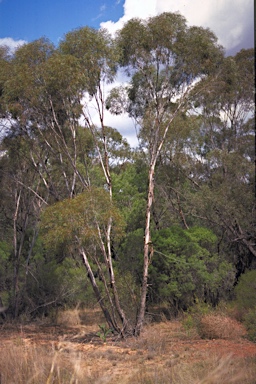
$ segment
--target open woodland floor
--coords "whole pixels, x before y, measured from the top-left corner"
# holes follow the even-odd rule
[[[191,326],[189,320],[182,319],[169,321],[163,318],[161,322],[154,323],[150,322],[146,325],[140,337],[136,339],[131,337],[124,340],[108,335],[105,343],[97,334],[100,324],[104,323],[99,310],[72,310],[60,314],[56,325],[44,321],[21,325],[7,323],[0,325],[0,362],[1,384],[16,384],[85,383],[156,384],[172,383],[177,384],[227,384],[231,383],[248,384],[256,384],[256,344],[249,341],[241,324],[230,318],[209,315],[203,325],[205,338],[200,337],[195,327]]]

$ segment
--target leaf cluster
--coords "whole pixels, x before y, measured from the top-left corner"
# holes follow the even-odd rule
[[[77,58],[81,66],[81,75],[85,75],[88,80],[86,90],[92,95],[95,93],[100,81],[104,79],[105,81],[110,82],[113,80],[117,69],[117,51],[114,43],[111,37],[105,29],[96,30],[88,27],[82,27],[66,34],[63,40],[60,42],[59,49],[62,54],[69,55],[75,58]]]
[[[195,227],[188,230],[183,230],[178,227],[172,227],[158,231],[153,235],[152,240],[154,245],[155,253],[150,270],[151,293],[153,297],[169,301],[177,309],[185,309],[192,304],[195,299],[203,300],[212,304],[216,304],[221,296],[227,295],[234,281],[235,276],[232,266],[224,261],[216,252],[216,244],[217,238],[212,232],[205,228],[200,227]]]
[[[44,241],[47,247],[55,248],[62,244],[69,246],[82,245],[91,246],[99,244],[99,232],[100,228],[106,234],[108,222],[112,216],[115,225],[114,232],[117,237],[122,233],[122,220],[117,209],[110,200],[109,195],[104,189],[92,187],[72,199],[66,199],[50,206],[45,209],[42,216],[40,227]]]

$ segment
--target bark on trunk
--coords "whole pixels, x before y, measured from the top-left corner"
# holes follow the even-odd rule
[[[99,228],[98,227],[99,234],[99,238],[101,243],[101,247],[105,262],[108,269],[109,279],[111,289],[115,306],[115,309],[122,323],[122,328],[119,332],[121,336],[124,336],[127,330],[128,326],[128,321],[124,312],[121,306],[118,291],[116,286],[114,269],[113,268],[111,247],[112,225],[113,218],[110,216],[108,223],[106,234],[106,247],[103,241]],[[105,178],[108,188],[110,201],[112,202],[112,182],[109,164],[109,158],[107,138],[105,133],[104,118],[104,103],[102,91],[99,86],[99,100],[96,96],[94,101],[96,101],[100,119],[104,150],[104,157],[102,156],[97,140],[95,133],[94,126],[92,125],[87,117],[85,117],[94,139],[95,144],[99,157],[101,165]],[[112,299],[111,302],[112,305]]]
[[[88,260],[86,253],[83,248],[79,248],[81,249],[79,250],[81,254],[90,280],[96,297],[99,303],[104,315],[109,327],[113,329],[118,332],[118,329],[116,329],[116,325],[113,321],[111,316],[106,306],[105,305],[104,300],[100,292],[98,287],[93,273]]]
[[[143,275],[141,291],[141,296],[140,305],[138,313],[137,320],[134,330],[134,335],[139,336],[141,332],[143,325],[145,317],[146,305],[146,301],[148,286],[148,270],[150,261],[153,256],[153,246],[151,242],[150,229],[150,223],[152,206],[154,198],[154,189],[155,185],[154,178],[155,169],[157,160],[159,156],[166,137],[171,124],[178,113],[182,105],[182,102],[179,102],[178,106],[166,125],[163,133],[160,139],[160,133],[161,119],[157,118],[153,126],[155,132],[153,138],[151,154],[151,158],[149,170],[148,192],[146,214],[145,234],[144,243],[144,258]],[[158,115],[161,116],[160,112]]]
[[[134,336],[139,336],[141,332],[144,321],[146,308],[146,301],[148,285],[148,271],[150,260],[153,254],[153,246],[151,242],[150,228],[151,210],[153,202],[154,196],[154,180],[155,162],[150,166],[149,175],[148,196],[147,200],[146,217],[145,231],[144,244],[144,258],[143,275],[141,291],[141,296],[140,305],[136,325],[134,331]]]

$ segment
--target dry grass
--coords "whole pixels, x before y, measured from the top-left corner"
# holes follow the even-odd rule
[[[215,384],[223,383],[228,384],[255,384],[256,370],[256,362],[252,359],[233,360],[231,356],[220,359],[216,357],[199,361],[185,362],[177,357],[172,359],[161,355],[161,359],[156,359],[155,355],[149,361],[148,354],[143,356],[137,353],[124,352],[120,353],[108,347],[104,350],[93,351],[89,356],[79,352],[69,343],[59,343],[57,349],[37,346],[27,346],[18,341],[17,345],[10,345],[0,357],[1,384],[75,384],[125,383],[130,384]],[[113,374],[113,370],[122,364],[124,368],[121,378]]]
[[[77,307],[77,308],[72,309],[68,310],[62,310],[58,311],[58,313],[56,317],[56,323],[61,326],[66,327],[86,326],[90,326],[94,328],[98,328],[98,324],[104,323],[105,321],[104,316],[103,318],[102,312],[99,308],[81,309]]]
[[[161,327],[159,326],[153,327],[155,326],[148,326],[142,333],[140,337],[138,338],[134,338],[128,339],[126,343],[128,347],[129,347],[134,350],[141,351],[158,355],[167,353],[168,341],[168,339],[163,331],[161,331]]]
[[[242,337],[246,335],[246,331],[244,327],[237,321],[227,316],[215,314],[210,314],[203,316],[200,320],[199,326],[198,331],[199,329],[199,334],[202,338],[211,339],[224,339],[235,340]]]
[[[75,309],[74,313],[61,314],[60,324],[68,324],[68,328],[63,328],[64,336],[49,334],[50,330],[45,331],[39,335],[36,324],[32,335],[30,326],[30,334],[24,328],[21,333],[9,333],[7,338],[0,339],[0,384],[102,384],[106,383],[117,384],[241,384],[255,384],[256,370],[256,348],[254,354],[232,356],[226,349],[222,354],[218,354],[220,342],[199,339],[198,335],[194,338],[193,333],[185,331],[181,322],[177,321],[152,324],[147,325],[139,338],[129,338],[122,341],[109,337],[104,345],[97,336],[90,341],[82,337],[94,327],[96,331],[101,320],[101,314],[96,311],[90,313],[85,311],[79,312]],[[254,348],[253,344],[246,340],[242,339],[237,340],[242,333],[238,331],[237,323],[223,315],[216,314],[202,316],[202,323],[205,327],[204,334],[211,339],[217,335],[223,339],[221,345],[229,346],[234,348],[245,347]],[[238,347],[233,346],[232,334],[229,328],[233,329]],[[79,318],[83,325],[77,324]],[[61,331],[59,326],[56,331]]]
[[[81,325],[80,310],[76,308],[74,308],[76,309],[59,311],[57,315],[56,322],[59,325],[68,327],[77,326]]]
[[[45,346],[32,345],[28,345],[24,342],[18,340],[17,345],[9,345],[0,356],[0,379],[1,384],[65,384],[77,383],[86,384],[96,383],[100,376],[100,370],[92,370],[84,363],[82,353],[78,351],[71,344],[69,348],[66,343],[59,343],[57,348]]]
[[[141,384],[255,384],[256,370],[256,366],[255,361],[248,359],[235,363],[231,356],[221,359],[213,358],[209,360],[205,361],[189,363],[179,363],[170,368],[165,366],[156,366],[149,369],[146,367],[140,370],[130,378],[127,384],[134,384],[132,383]]]

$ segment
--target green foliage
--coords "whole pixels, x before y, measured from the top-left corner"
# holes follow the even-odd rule
[[[87,27],[82,27],[66,34],[65,38],[61,42],[59,46],[61,53],[71,55],[79,60],[83,69],[83,73],[86,72],[89,74],[86,90],[92,95],[97,91],[97,87],[99,84],[100,80],[106,80],[110,82],[112,81],[117,68],[116,64],[117,54],[114,43],[107,31],[102,29],[98,30]]]
[[[164,301],[168,302],[174,310],[186,309],[192,305],[197,301],[205,301],[211,305],[216,305],[220,299],[227,299],[234,283],[235,275],[234,268],[216,253],[216,246],[217,238],[210,230],[204,227],[195,227],[188,230],[184,230],[176,226],[153,232],[152,241],[154,249],[154,253],[149,270],[149,292],[148,296],[151,303],[160,303]],[[128,235],[122,245],[120,257],[120,266],[118,262],[118,268],[124,271],[130,271],[135,278],[137,283],[141,283],[142,270],[143,266],[143,239],[144,233],[142,229],[138,229]]]
[[[12,249],[10,244],[5,241],[0,241],[0,288],[3,283],[4,285],[4,281],[6,278],[8,268],[9,270],[8,264],[10,257]]]
[[[238,308],[240,312],[240,317],[246,328],[248,333],[248,338],[256,343],[256,270],[250,270],[241,275],[239,279],[238,284],[236,285],[234,290],[235,294],[235,299],[234,303]]]
[[[248,271],[242,275],[241,276],[235,288],[236,303],[238,304],[239,308],[243,309],[248,310],[255,308],[256,308],[256,270],[250,270],[252,271]]]
[[[0,261],[1,259],[0,267],[4,267],[3,266],[8,259],[11,251],[10,243],[9,245],[6,241],[1,241],[0,244]]]
[[[30,104],[36,105],[39,109],[40,107],[39,100],[41,91],[44,88],[42,68],[46,61],[50,58],[54,51],[53,45],[46,39],[40,39],[18,48],[11,62],[11,65],[9,79],[5,82],[4,91],[5,100],[9,103],[10,112],[16,117],[23,114],[24,112],[23,108]],[[25,113],[22,118],[25,119]]]
[[[57,49],[45,38],[23,45],[11,56],[6,47],[0,47],[0,116],[8,116],[11,126],[1,144],[0,173],[0,223],[2,232],[0,246],[0,294],[5,304],[17,288],[21,311],[35,311],[50,301],[56,305],[72,305],[76,298],[83,301],[85,293],[81,287],[87,280],[78,257],[78,247],[83,246],[90,259],[94,276],[99,277],[98,265],[107,274],[107,266],[103,267],[102,244],[99,240],[98,231],[102,231],[104,244],[109,219],[114,219],[111,243],[118,290],[128,312],[139,300],[138,288],[142,281],[144,229],[148,179],[147,172],[159,144],[163,144],[160,155],[156,155],[155,184],[152,227],[158,230],[153,233],[152,242],[155,253],[150,265],[149,298],[152,303],[167,301],[176,309],[185,308],[199,300],[216,305],[221,298],[227,298],[234,281],[234,265],[241,272],[253,266],[255,228],[254,189],[254,120],[251,116],[254,108],[254,50],[243,50],[233,57],[224,57],[215,35],[208,29],[187,26],[186,21],[180,14],[164,13],[146,20],[133,19],[128,21],[113,40],[107,31],[83,27],[67,33]],[[93,127],[86,113],[87,101],[95,96],[100,110],[104,103],[100,87],[101,82],[113,82],[118,62],[131,77],[130,85],[112,91],[106,105],[109,110],[117,114],[125,111],[135,118],[139,128],[140,147],[132,154],[128,144],[114,127]],[[238,304],[247,312],[248,327],[253,326],[255,275],[252,271],[242,276],[235,290]],[[96,149],[96,142],[104,159],[108,154],[113,190],[113,204],[103,187],[104,177]],[[40,222],[41,238],[36,239],[38,223],[42,207],[47,205]],[[88,128],[79,127],[79,120],[83,112]],[[16,288],[13,288],[14,270],[18,270]],[[198,115],[190,114],[192,107]],[[180,224],[191,229],[180,229]],[[182,102],[177,114],[178,101]],[[86,287],[89,298],[92,292]],[[100,288],[105,284],[99,280]],[[127,283],[131,292],[127,294]],[[88,97],[84,103],[85,92]]]
[[[193,316],[200,317],[204,316],[208,314],[212,311],[212,307],[209,304],[209,303],[204,302],[197,299],[196,299],[192,306],[190,307],[189,308],[187,312],[191,314]]]
[[[143,226],[145,220],[144,215],[146,200],[146,190],[147,180],[145,164],[136,161],[135,163],[125,163],[121,168],[113,169],[113,193],[115,201],[121,211],[126,223],[126,232],[128,233]]]
[[[121,53],[120,62],[127,70],[128,74],[133,73],[131,84],[128,93],[130,104],[127,109],[131,116],[143,118],[144,124],[149,118],[149,125],[152,129],[152,120],[160,104],[166,113],[162,113],[158,125],[169,119],[174,103],[171,96],[182,95],[183,86],[191,85],[193,81],[203,75],[214,72],[221,61],[223,53],[221,48],[217,43],[217,37],[207,29],[196,27],[188,28],[183,16],[173,13],[163,13],[158,16],[150,18],[146,21],[135,19],[129,20],[119,32],[117,40]],[[120,99],[113,95],[115,100]],[[151,136],[149,140],[154,140]]]
[[[81,261],[77,258],[73,257],[66,257],[64,250],[59,249],[59,252],[51,252],[47,253],[40,238],[39,237],[36,241],[29,259],[22,256],[19,277],[19,288],[22,299],[19,303],[18,311],[18,315],[28,319],[41,315],[50,313],[52,309],[61,306],[73,306],[80,302],[81,304],[91,302],[93,296]],[[13,292],[12,285],[13,276],[12,263],[12,248],[5,242],[0,242],[0,297],[4,306],[8,306],[12,309]],[[25,246],[24,252],[27,250]]]
[[[99,325],[100,330],[101,331],[97,332],[97,336],[100,337],[100,338],[105,344],[108,335],[111,333],[113,333],[112,329],[109,328],[105,325],[107,324],[103,324]]]
[[[137,311],[139,307],[140,293],[140,286],[138,283],[138,281],[141,276],[141,271],[139,276],[135,273],[131,273],[131,271],[126,267],[125,260],[120,260],[122,263],[116,263],[116,268],[115,272],[116,278],[116,284],[119,295],[120,301],[125,312],[128,314],[129,320],[134,325],[136,321]]]
[[[150,292],[152,300],[167,300],[177,309],[186,308],[192,304],[196,298],[203,300],[215,305],[221,297],[225,297],[231,288],[234,281],[234,272],[231,265],[222,260],[216,252],[216,236],[210,231],[205,228],[193,228],[189,230],[183,230],[178,227],[173,227],[157,231],[152,237],[155,252],[150,269],[150,280],[151,287]]]
[[[12,270],[10,261],[11,253],[11,246],[5,241],[0,241],[0,305],[8,306],[10,302],[9,303],[10,295],[10,289],[12,278]]]
[[[16,63],[21,64],[25,64],[29,66],[30,68],[37,67],[39,63],[40,64],[43,63],[51,56],[55,49],[54,50],[54,46],[50,41],[50,40],[44,37],[27,44],[23,45],[19,47],[15,54],[14,58]]]
[[[193,227],[190,229],[188,229],[186,233],[189,235],[190,239],[200,247],[206,248],[206,249],[210,251],[210,250],[215,251],[216,249],[217,236],[210,230],[208,228],[202,227]]]
[[[248,313],[244,316],[244,323],[248,333],[248,337],[251,341],[256,342],[256,307],[249,309]]]
[[[117,265],[120,270],[124,273],[128,270],[134,278],[137,283],[141,283],[142,276],[143,260],[143,242],[144,232],[142,228],[139,228],[134,231],[128,234],[121,245],[120,254],[120,261]]]
[[[40,314],[49,314],[52,308],[55,308],[60,306],[71,307],[77,304],[77,302],[84,303],[87,294],[88,284],[87,278],[84,272],[84,268],[81,262],[72,258],[65,258],[64,260],[60,260],[54,255],[47,255],[43,256],[38,254],[35,259],[31,264],[29,269],[30,273],[27,277],[26,290],[24,290],[23,306],[23,311],[30,314],[34,317]]]
[[[81,107],[79,110],[80,103],[79,96],[82,97],[82,92],[88,80],[85,74],[83,73],[78,59],[70,55],[62,55],[59,53],[54,53],[47,61],[42,68],[44,78],[45,90],[44,88],[45,97],[49,97],[51,94],[51,99],[57,109],[58,104],[64,104],[68,109],[69,105],[73,108],[69,111],[67,110],[64,112],[74,113],[78,119],[81,114]],[[74,99],[72,103],[68,103],[70,99]]]
[[[182,324],[184,328],[188,334],[188,336],[191,332],[196,326],[195,320],[191,314],[187,314],[184,318],[182,322]]]
[[[96,130],[96,136],[99,141],[99,146],[102,151],[103,158],[104,156],[104,139],[107,142],[108,154],[110,162],[114,164],[114,166],[120,164],[124,163],[131,158],[131,150],[129,145],[126,139],[122,137],[122,136],[118,130],[107,126],[105,126],[104,129],[100,129]]]
[[[98,244],[98,227],[104,231],[107,227],[110,216],[113,218],[114,226],[114,232],[117,238],[122,232],[122,220],[118,211],[111,202],[108,194],[104,189],[98,188],[91,188],[72,199],[67,199],[50,206],[46,208],[42,216],[41,227],[42,236],[46,245],[50,248],[54,248],[65,245],[73,247],[78,242],[88,247]]]
[[[215,77],[209,77],[202,82],[204,86],[214,81],[210,91],[194,89],[198,93],[194,97],[194,102],[201,106],[201,126],[198,132],[197,154],[203,157],[203,162],[195,163],[195,180],[198,184],[193,193],[187,196],[197,214],[211,222],[215,232],[219,237],[223,236],[222,246],[225,250],[226,255],[230,254],[230,260],[234,261],[234,254],[238,275],[244,272],[246,268],[251,268],[256,254],[252,239],[255,238],[255,204],[254,187],[255,183],[254,156],[255,121],[251,120],[254,108],[254,93],[253,89],[254,69],[254,50],[243,50],[232,57],[226,57],[221,64],[219,75]]]
[[[192,330],[193,327],[198,329],[200,325],[201,318],[211,313],[213,310],[212,306],[208,303],[205,302],[201,300],[196,299],[194,303],[188,308],[184,314],[184,317],[183,324],[186,330]]]
[[[2,98],[4,87],[4,85],[9,76],[10,72],[10,51],[8,47],[6,46],[0,46],[0,114],[5,113]]]

